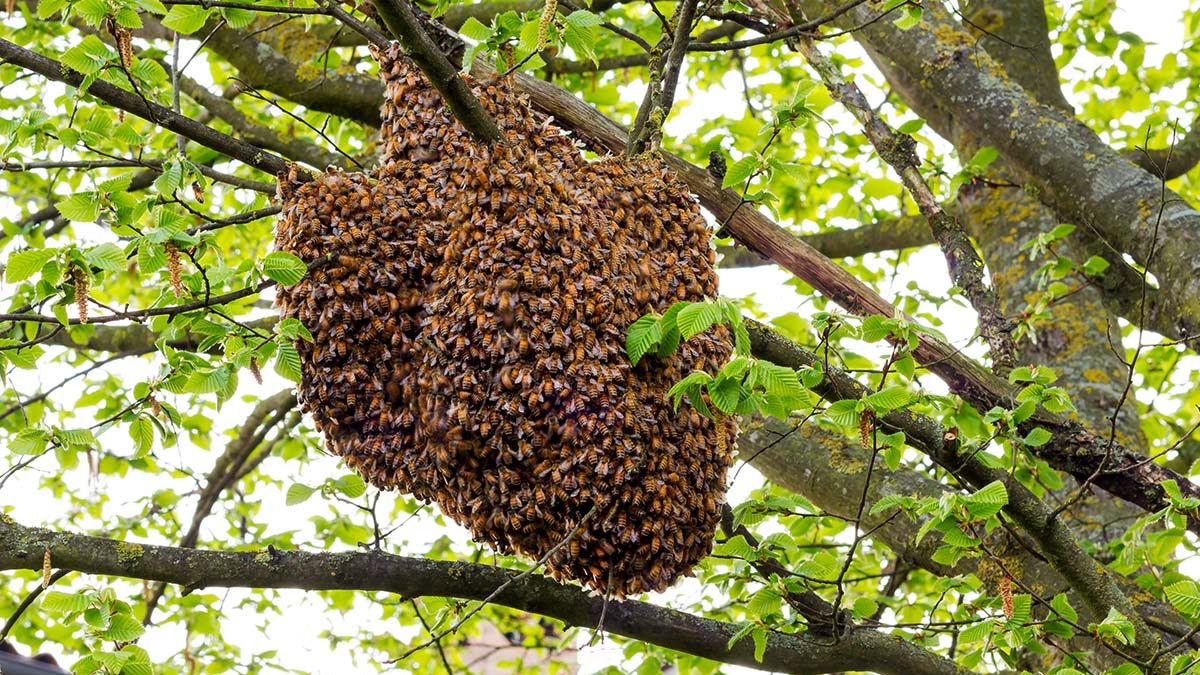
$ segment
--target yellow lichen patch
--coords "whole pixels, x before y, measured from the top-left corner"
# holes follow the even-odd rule
[[[144,550],[142,545],[134,543],[118,542],[116,546],[117,550],[117,558],[120,563],[128,563],[137,561],[143,556]]]
[[[1084,378],[1092,382],[1099,383],[1107,383],[1111,381],[1109,375],[1102,370],[1095,368],[1084,370],[1083,374]]]
[[[842,474],[851,475],[860,473],[866,469],[866,463],[861,459],[850,454],[840,446],[831,449],[829,457],[829,463],[830,467]]]

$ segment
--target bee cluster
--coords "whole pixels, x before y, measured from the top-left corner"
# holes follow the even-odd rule
[[[504,133],[504,141],[490,145],[475,141],[447,110],[437,92],[395,47],[379,57],[388,95],[383,108],[383,163],[372,175],[331,172],[286,192],[275,244],[307,261],[328,260],[298,284],[278,291],[282,315],[301,319],[315,338],[298,344],[303,364],[300,397],[333,451],[376,486],[400,489],[439,507],[497,550],[545,558],[548,571],[615,595],[663,589],[707,555],[720,511],[736,428],[732,419],[708,420],[689,407],[674,412],[665,392],[692,369],[717,370],[729,356],[730,336],[721,326],[684,343],[671,357],[630,364],[624,352],[624,331],[640,316],[680,301],[716,296],[717,281],[707,227],[687,189],[654,158],[586,160],[571,140],[501,82],[471,84]]]

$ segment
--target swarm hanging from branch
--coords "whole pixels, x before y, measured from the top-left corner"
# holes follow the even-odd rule
[[[334,172],[286,192],[276,245],[310,262],[327,255],[330,262],[278,295],[282,314],[302,320],[315,340],[298,344],[304,368],[300,396],[332,449],[373,484],[434,502],[483,542],[540,559],[562,542],[568,542],[545,562],[550,572],[617,595],[663,589],[707,555],[719,516],[736,428],[732,419],[709,420],[689,408],[673,411],[665,392],[692,369],[717,370],[730,356],[728,333],[720,327],[689,340],[667,359],[646,359],[634,367],[624,353],[624,332],[640,315],[716,295],[717,281],[707,227],[687,189],[654,158],[585,160],[572,141],[501,82],[474,83],[475,94],[505,135],[501,143],[478,142],[457,122],[424,76],[394,49],[379,56],[388,94],[383,109],[383,164],[371,175]]]

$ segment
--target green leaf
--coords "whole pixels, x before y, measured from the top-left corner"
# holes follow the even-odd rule
[[[994,629],[995,623],[992,619],[986,619],[970,626],[962,631],[959,636],[960,643],[969,645],[983,640],[989,636]]]
[[[755,660],[760,663],[763,661],[767,644],[767,634],[765,629],[761,627],[757,627],[750,633],[755,646],[754,655]]]
[[[1013,596],[1013,610],[1012,615],[1008,620],[1009,627],[1017,627],[1025,625],[1031,620],[1032,597],[1028,594],[1018,594]]]
[[[41,0],[38,4],[37,11],[37,15],[39,19],[45,20],[50,18],[60,10],[68,5],[68,0]]]
[[[45,593],[41,601],[41,608],[48,612],[59,614],[68,614],[82,612],[90,606],[90,596],[85,592],[73,593],[51,590]]]
[[[708,373],[701,371],[693,371],[686,376],[674,385],[667,391],[668,395],[673,401],[675,408],[677,409],[683,396],[690,392],[698,392],[702,386],[707,384],[712,381],[712,377]]]
[[[173,158],[164,161],[161,167],[161,172],[154,182],[155,190],[166,199],[170,199],[174,197],[176,192],[182,187],[183,181],[183,167],[181,162]],[[173,9],[180,7],[182,5],[175,5]]]
[[[299,355],[296,349],[292,344],[286,343],[281,343],[274,364],[274,369],[276,373],[289,380],[295,382],[300,382],[301,378],[301,363]]]
[[[782,595],[778,589],[770,586],[765,586],[755,593],[746,605],[746,610],[751,617],[758,618],[765,618],[773,614],[778,612],[782,604]]]
[[[15,283],[23,281],[39,271],[58,253],[58,249],[52,248],[34,248],[11,254],[8,260],[5,278],[8,283]]]
[[[286,504],[290,506],[302,503],[311,497],[316,489],[299,483],[294,483],[288,487],[286,495]]]
[[[986,168],[998,158],[999,152],[996,148],[989,146],[985,146],[977,151],[968,163],[967,168],[969,172],[979,176]]]
[[[354,499],[364,494],[366,490],[366,483],[358,474],[349,474],[332,481],[332,486],[348,498]]]
[[[627,330],[625,347],[627,356],[633,365],[637,365],[644,355],[654,348],[658,343],[662,336],[659,318],[651,314],[647,314],[636,320]]]
[[[198,369],[192,373],[187,382],[187,390],[194,393],[209,394],[223,390],[229,382],[230,371],[223,366],[218,368]]]
[[[750,371],[750,378],[754,386],[761,387],[769,396],[800,398],[807,399],[807,393],[800,383],[799,377],[794,369],[757,359],[752,364]]]
[[[283,286],[291,286],[302,280],[307,272],[307,267],[300,258],[290,253],[282,251],[276,251],[269,254],[264,258],[262,267],[265,275]]]
[[[837,401],[830,405],[825,411],[825,416],[834,423],[841,426],[856,426],[859,424],[860,414],[858,407],[859,401],[851,399]]]
[[[208,18],[209,10],[197,5],[173,5],[161,22],[166,27],[184,34],[191,34],[203,27]]]
[[[104,243],[85,250],[83,254],[85,260],[91,265],[105,270],[116,271],[125,269],[127,265],[125,255],[122,249],[113,243]]]
[[[99,25],[102,20],[107,16],[110,10],[109,3],[105,0],[79,0],[72,8],[75,14],[91,25]]]
[[[1175,608],[1183,614],[1192,617],[1200,616],[1200,585],[1193,581],[1181,581],[1168,586],[1164,589],[1166,597]]]
[[[1036,427],[1029,432],[1022,441],[1026,445],[1032,447],[1039,447],[1046,444],[1051,438],[1053,434],[1041,427]]]
[[[44,451],[49,439],[49,434],[45,431],[41,429],[26,429],[19,432],[12,437],[9,442],[9,450],[13,453],[19,455],[37,455]]]
[[[728,167],[722,183],[722,188],[744,188],[746,183],[759,167],[759,159],[757,155],[748,155],[740,159]]]
[[[130,425],[129,433],[135,444],[135,454],[139,457],[143,456],[149,452],[153,445],[154,437],[154,424],[144,415],[139,415]]]
[[[55,432],[55,436],[64,444],[78,446],[95,447],[99,443],[91,430],[82,428],[76,429],[60,429]]]
[[[1003,483],[997,480],[984,486],[974,493],[962,498],[963,502],[972,516],[979,519],[987,519],[997,514],[1008,502],[1008,496],[1007,491]]]
[[[1116,609],[1110,608],[1107,615],[1101,623],[1093,623],[1089,625],[1089,630],[1102,639],[1112,640],[1127,646],[1135,643],[1135,630],[1131,621]]]
[[[741,383],[735,379],[725,379],[708,386],[707,390],[713,403],[718,409],[727,414],[732,414],[736,412],[741,396]]]
[[[1099,256],[1091,256],[1081,267],[1082,271],[1089,276],[1098,276],[1108,269],[1110,263],[1105,259]]]
[[[682,308],[676,318],[676,323],[683,339],[687,340],[703,332],[722,320],[723,312],[717,304],[709,302],[694,302]]]
[[[566,17],[563,37],[566,43],[578,56],[596,63],[595,48],[597,37],[597,28],[602,22],[601,18],[586,10],[580,9],[573,12]]]
[[[102,633],[106,639],[118,642],[130,642],[135,640],[143,634],[145,630],[141,623],[129,614],[122,613],[113,615],[110,620],[109,628]]]
[[[85,75],[93,75],[99,72],[109,62],[115,59],[118,55],[116,51],[111,48],[94,35],[88,35],[77,44],[62,55],[61,60],[64,65]]]
[[[884,414],[907,406],[914,398],[913,394],[906,386],[897,385],[882,390],[869,395],[864,399],[867,405],[878,414]]]
[[[1075,623],[1078,619],[1078,614],[1071,605],[1065,594],[1059,592],[1051,601],[1051,608],[1060,616],[1067,621]]]
[[[470,40],[477,42],[483,42],[489,39],[493,32],[491,28],[483,24],[474,17],[469,17],[462,25],[459,30],[460,34]]]
[[[859,597],[854,600],[852,607],[852,611],[856,619],[860,620],[874,615],[878,608],[878,603],[873,599],[866,597]]]
[[[101,205],[98,193],[94,192],[80,192],[54,204],[60,214],[69,220],[81,222],[94,222],[99,216]]]

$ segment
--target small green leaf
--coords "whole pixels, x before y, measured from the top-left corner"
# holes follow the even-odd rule
[[[15,283],[23,281],[39,271],[58,253],[58,249],[50,248],[35,248],[14,253],[9,256],[5,276],[7,283]]]
[[[94,222],[99,216],[101,205],[98,193],[94,192],[80,192],[56,203],[55,205],[60,214],[70,220],[80,222]]]
[[[141,636],[146,631],[140,622],[130,615],[122,613],[113,615],[110,620],[109,628],[102,633],[106,639],[118,642],[131,642]]]
[[[639,318],[627,328],[625,349],[631,363],[635,365],[650,351],[657,345],[662,336],[659,318],[651,313]]]
[[[286,504],[290,506],[302,503],[311,497],[316,489],[299,483],[294,483],[288,487],[286,495]]]
[[[9,450],[13,453],[19,455],[37,455],[44,451],[49,439],[49,435],[46,431],[39,429],[26,429],[19,432],[12,437],[9,442]]]
[[[82,612],[90,606],[90,597],[83,592],[77,593],[69,593],[51,590],[44,593],[41,603],[42,610],[58,614],[68,614]]]
[[[1036,427],[1029,432],[1022,441],[1026,445],[1032,447],[1039,447],[1046,444],[1051,438],[1053,434],[1041,427]]]
[[[904,407],[911,403],[914,397],[912,392],[905,386],[897,385],[882,390],[869,395],[864,399],[867,405],[878,414],[884,414]]]
[[[264,274],[281,285],[290,286],[299,282],[307,272],[307,267],[301,259],[290,253],[282,251],[276,251],[267,255],[263,261],[263,270]]]
[[[332,481],[332,486],[348,498],[354,499],[364,494],[366,490],[366,483],[358,474],[349,474]]]
[[[757,155],[749,155],[740,159],[727,167],[727,170],[722,182],[722,188],[744,188],[746,183],[759,167],[759,159]]]
[[[997,480],[986,485],[973,494],[963,497],[963,502],[973,517],[980,519],[987,519],[997,514],[1008,502],[1008,493],[1003,483]]]
[[[94,35],[88,35],[77,44],[62,55],[61,60],[64,65],[85,75],[93,75],[99,72],[110,61],[117,57],[117,52],[111,48]]]
[[[739,381],[731,378],[722,380],[708,386],[707,390],[713,403],[718,409],[727,414],[732,414],[737,410],[741,395],[741,385]]]
[[[301,378],[301,363],[299,355],[296,349],[292,344],[286,343],[280,343],[274,366],[275,372],[285,378],[294,382],[300,382]]]
[[[126,269],[126,259],[123,250],[113,243],[104,243],[87,249],[83,252],[84,258],[90,265],[101,269],[113,271]]]
[[[835,402],[828,407],[824,414],[832,422],[841,426],[855,426],[859,424],[860,413],[858,409],[859,400],[847,399]]]
[[[767,644],[767,636],[766,629],[761,627],[757,627],[750,633],[755,646],[754,655],[755,660],[760,663],[763,661]]]
[[[1200,585],[1193,581],[1181,581],[1164,588],[1166,597],[1175,608],[1183,614],[1192,617],[1200,616]]]
[[[184,34],[191,34],[203,27],[208,18],[209,10],[197,5],[173,5],[161,22],[166,27]]]
[[[144,415],[140,415],[131,423],[129,433],[134,442],[136,456],[141,457],[148,453],[152,447],[154,439],[154,424]]]
[[[1051,608],[1060,616],[1067,621],[1075,623],[1078,619],[1078,614],[1071,605],[1065,594],[1059,592],[1051,601]]]
[[[722,320],[723,312],[717,304],[708,302],[694,302],[682,308],[678,313],[676,320],[681,335],[685,341],[703,332]]]
[[[1101,623],[1093,623],[1089,625],[1089,630],[1102,639],[1112,640],[1127,646],[1134,644],[1136,635],[1132,622],[1120,612],[1110,607],[1107,615]]]
[[[878,603],[873,599],[866,597],[860,597],[855,599],[852,606],[852,611],[856,619],[860,619],[868,618],[874,615],[878,608]]]

